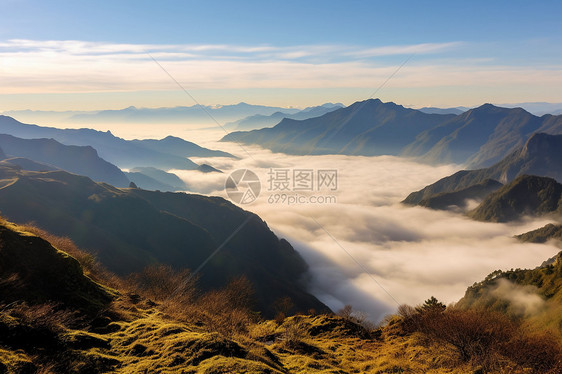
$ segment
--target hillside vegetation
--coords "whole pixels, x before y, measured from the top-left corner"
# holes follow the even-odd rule
[[[283,312],[288,310],[288,303],[278,303],[278,316],[272,320],[264,319],[252,309],[253,285],[243,278],[235,279],[223,289],[202,293],[188,271],[178,271],[166,266],[151,266],[125,279],[110,274],[67,239],[54,236],[30,226],[24,228],[3,221],[0,225],[0,257],[6,273],[5,260],[17,256],[19,267],[8,267],[13,274],[8,282],[3,281],[0,301],[0,373],[141,373],[146,372],[175,373],[414,373],[560,373],[560,343],[551,335],[530,333],[520,321],[495,312],[480,312],[444,306],[433,298],[417,308],[402,306],[397,316],[391,316],[378,327],[366,323],[349,307],[339,314],[310,314],[287,317]],[[41,289],[41,295],[48,295],[49,301],[34,297],[32,290],[45,284],[43,276],[56,283],[55,292]],[[547,268],[547,279],[560,283],[558,264]],[[58,249],[29,231],[39,233],[58,245]],[[550,286],[545,289],[545,295],[559,289]],[[81,263],[60,249],[69,250]],[[525,282],[533,282],[531,276],[524,276]],[[81,286],[64,289],[64,284]],[[112,283],[110,289],[102,283]]]

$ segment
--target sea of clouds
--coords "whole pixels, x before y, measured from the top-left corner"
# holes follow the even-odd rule
[[[542,219],[528,220],[512,224],[486,223],[474,221],[458,213],[432,210],[420,207],[407,207],[400,203],[408,194],[460,169],[459,165],[430,166],[407,159],[389,156],[369,157],[336,155],[318,156],[292,156],[273,153],[260,147],[216,142],[224,133],[213,131],[191,131],[178,135],[204,146],[231,152],[241,159],[217,158],[193,158],[195,162],[209,164],[225,172],[205,174],[195,171],[175,171],[190,187],[193,192],[222,196],[228,198],[224,188],[225,180],[232,171],[239,169],[250,169],[260,177],[261,193],[253,203],[239,205],[261,216],[276,234],[289,240],[310,266],[309,276],[307,280],[310,291],[335,311],[350,303],[355,310],[365,312],[370,319],[378,321],[404,303],[416,305],[433,296],[446,303],[453,303],[462,297],[467,287],[480,280],[496,269],[534,268],[560,250],[551,244],[520,244],[513,236],[542,226],[549,221]],[[297,169],[322,170],[337,170],[337,191],[316,191],[299,194],[335,197],[338,202],[307,204],[273,202],[281,191],[270,190],[271,169],[293,170]],[[283,191],[289,196],[294,191]]]

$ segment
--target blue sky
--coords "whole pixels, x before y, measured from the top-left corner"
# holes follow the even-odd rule
[[[499,103],[529,101],[561,102],[562,48],[561,1],[432,2],[412,1],[133,1],[48,1],[0,0],[0,12],[4,15],[0,31],[0,67],[4,82],[0,97],[0,109],[89,109],[114,108],[131,105],[144,106],[191,105],[146,53],[150,53],[203,103],[224,104],[242,101],[289,106],[306,106],[328,101],[351,102],[368,98],[393,71],[413,53],[412,58],[376,96],[408,105],[475,105],[488,101]]]

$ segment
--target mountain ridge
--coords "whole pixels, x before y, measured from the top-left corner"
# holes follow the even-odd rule
[[[504,184],[510,182],[520,175],[529,174],[553,178],[562,181],[562,135],[553,135],[537,133],[532,135],[520,149],[514,151],[495,164],[487,168],[472,170],[462,170],[439,180],[407,196],[403,203],[411,205],[416,205],[423,199],[429,198],[437,193],[452,192],[482,182],[486,179],[494,179]]]

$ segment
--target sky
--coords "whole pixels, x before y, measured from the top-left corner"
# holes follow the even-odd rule
[[[0,11],[4,15],[0,30],[0,111],[29,109],[40,110],[79,110],[118,109],[133,105],[140,107],[163,107],[195,104],[178,85],[182,85],[201,104],[233,104],[243,101],[257,104],[304,107],[330,101],[348,104],[374,96],[408,106],[472,106],[484,103],[537,102],[562,102],[562,27],[558,17],[562,10],[562,3],[556,1],[430,2],[408,1],[204,1],[73,1],[1,0]]]

